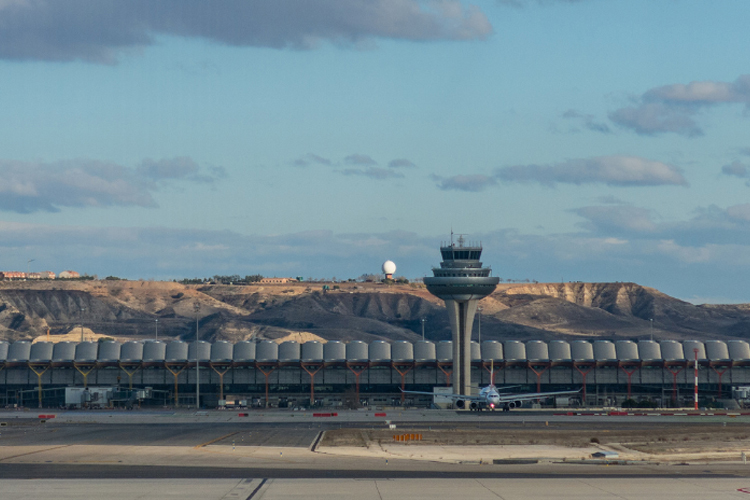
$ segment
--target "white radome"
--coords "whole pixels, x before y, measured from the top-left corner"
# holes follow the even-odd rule
[[[382,266],[382,270],[384,274],[394,274],[396,270],[396,266],[394,262],[388,260],[384,262]]]

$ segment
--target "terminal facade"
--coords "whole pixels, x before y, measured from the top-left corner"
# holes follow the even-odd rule
[[[244,341],[235,344],[223,341],[190,343],[179,341],[84,342],[24,342],[0,343],[0,397],[5,405],[58,407],[66,404],[66,388],[78,388],[99,394],[104,387],[111,391],[105,406],[157,405],[162,406],[195,406],[196,373],[200,373],[200,406],[208,408],[226,405],[319,407],[400,406],[432,406],[433,397],[401,394],[400,389],[424,391],[451,386],[453,350],[452,341],[386,342],[298,342]],[[533,341],[471,342],[471,377],[475,390],[490,383],[491,372],[498,387],[515,386],[508,392],[544,392],[564,390],[581,390],[567,403],[572,406],[618,406],[627,400],[661,406],[692,406],[695,357],[697,353],[701,404],[732,397],[732,387],[750,386],[750,345],[744,341],[595,341]],[[543,400],[542,406],[566,405],[565,400]]]

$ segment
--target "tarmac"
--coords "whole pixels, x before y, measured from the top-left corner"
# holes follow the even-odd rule
[[[412,410],[378,412],[351,411],[320,414],[285,411],[204,411],[186,410],[104,411],[34,411],[0,411],[0,488],[2,498],[107,498],[111,500],[143,498],[262,499],[290,498],[321,499],[461,498],[468,495],[502,499],[539,498],[601,498],[679,500],[715,498],[750,498],[750,467],[738,458],[717,462],[697,461],[657,465],[644,462],[619,465],[590,461],[576,463],[560,462],[562,458],[572,461],[589,456],[589,450],[544,446],[465,446],[437,447],[390,444],[374,449],[317,446],[323,431],[345,427],[382,429],[395,424],[399,430],[417,426],[510,429],[526,422],[538,425],[556,422],[576,426],[601,425],[647,427],[650,422],[705,422],[718,425],[750,423],[750,415],[661,416],[591,415],[558,415],[542,412],[488,413]],[[539,463],[492,463],[505,457],[533,457]]]

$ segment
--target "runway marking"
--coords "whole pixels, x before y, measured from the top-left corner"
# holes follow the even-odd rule
[[[253,491],[245,500],[251,500],[259,491],[265,484],[267,482],[267,478],[263,478],[260,483]]]
[[[315,452],[318,445],[322,439],[325,433],[325,431],[320,431],[314,440],[309,449],[310,451]]]
[[[220,500],[246,500],[252,497],[258,489],[260,487],[253,487],[258,483],[259,479],[242,479],[236,484],[234,488],[222,496]],[[263,482],[259,483],[262,487]]]
[[[56,447],[48,448],[40,450],[33,451],[16,455],[11,456],[0,459],[0,461],[3,461],[11,459],[25,456],[33,454],[40,453],[53,450],[68,447],[72,445],[62,445]]]
[[[239,433],[241,431],[236,431],[209,441],[199,445],[195,446],[194,449],[198,449],[212,444],[214,443],[225,439]]]

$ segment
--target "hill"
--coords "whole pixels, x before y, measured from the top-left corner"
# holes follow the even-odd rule
[[[228,285],[184,285],[172,282],[128,281],[84,281],[0,282],[0,339],[11,341],[46,336],[49,328],[50,339],[61,339],[82,324],[87,331],[124,340],[149,338],[193,340],[197,318],[201,339],[238,341],[253,338],[271,339],[376,340],[417,340],[421,338],[423,318],[426,339],[437,341],[451,338],[447,315],[442,303],[418,284],[388,286],[380,283],[353,283],[329,284],[332,290],[324,291],[321,283],[234,286]],[[483,340],[635,338],[680,339],[725,339],[750,337],[750,305],[693,305],[636,283],[548,283],[544,284],[501,284],[495,292],[481,301],[481,335]]]

